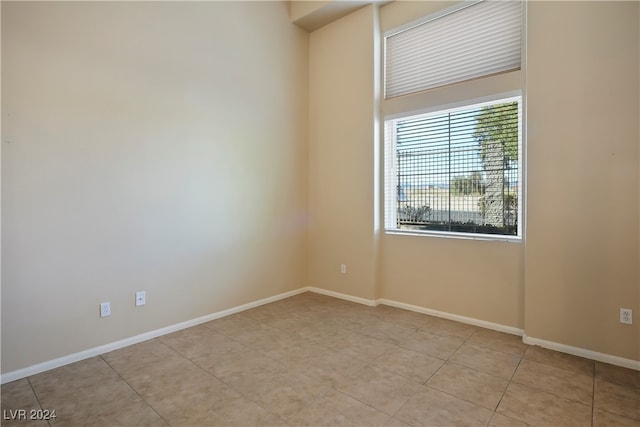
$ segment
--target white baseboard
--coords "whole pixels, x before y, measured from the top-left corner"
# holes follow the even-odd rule
[[[352,302],[363,304],[369,306],[377,306],[377,301],[354,296],[320,288],[311,286],[304,288],[304,291],[308,291],[320,294],[337,298]]]
[[[536,345],[553,350],[591,359],[640,371],[640,361],[633,360],[526,336],[521,329],[431,309],[386,299],[367,299],[311,286],[301,288],[238,306],[141,334],[34,365],[0,375],[0,385],[33,375],[115,350],[210,321],[309,291],[316,293],[370,306],[381,304],[456,321],[480,327],[520,336],[526,344]]]
[[[614,365],[636,370],[640,371],[640,361],[620,357],[572,346],[536,338],[525,335],[523,337],[523,342],[527,344],[540,346],[544,348],[594,360]]]
[[[484,328],[519,336],[523,336],[524,332],[522,329],[504,325],[481,320],[469,317],[444,312],[404,303],[386,299],[378,299],[377,303],[416,312],[446,319]]]
[[[148,340],[220,318],[266,304],[296,295],[307,291],[305,287],[238,306],[193,319],[158,329],[110,343],[51,360],[0,375],[0,385],[13,381],[89,358]]]

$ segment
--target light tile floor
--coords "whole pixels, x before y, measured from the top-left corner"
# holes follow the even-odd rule
[[[48,421],[50,425],[87,426],[343,426],[347,425],[370,426],[640,426],[640,372],[522,344],[522,338],[386,306],[368,307],[316,294],[306,293],[3,385],[2,394],[3,425],[47,425],[46,421],[25,422],[11,419],[17,410],[55,410],[57,418]]]

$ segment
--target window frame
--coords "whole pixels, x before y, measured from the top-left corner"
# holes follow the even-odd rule
[[[443,237],[462,239],[481,240],[493,240],[511,242],[521,242],[524,234],[524,147],[523,139],[524,121],[524,96],[522,90],[515,90],[475,99],[468,100],[385,116],[382,122],[384,139],[383,192],[383,225],[385,234]],[[403,119],[409,119],[416,116],[443,114],[500,103],[512,102],[518,101],[518,149],[517,224],[517,234],[513,235],[430,230],[401,229],[396,226],[390,227],[391,222],[397,225],[397,157],[395,129],[392,130],[393,136],[389,135],[387,123]],[[390,212],[394,213],[390,219]]]

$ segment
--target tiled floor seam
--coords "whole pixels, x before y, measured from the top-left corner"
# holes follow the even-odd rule
[[[393,418],[397,419],[404,423],[408,425],[412,425],[407,422],[404,421],[399,418],[396,418],[396,416],[408,403],[411,398],[410,398],[403,404],[402,404],[394,414],[392,417]]]
[[[527,426],[532,427],[536,427],[523,421],[517,419],[513,417],[502,414],[496,411],[494,411],[492,415],[486,425],[486,426],[490,426],[493,420],[496,415],[499,415],[510,420],[512,420],[516,422],[521,423]]]
[[[372,405],[361,400],[344,391],[338,389],[332,386],[330,389],[345,396],[349,398],[357,401],[362,404],[367,406],[378,412],[382,413],[390,417],[394,417],[394,416],[400,409],[397,411],[392,415],[384,411],[373,406]],[[405,405],[407,403],[405,402],[401,407]],[[326,394],[325,392],[323,395]],[[409,400],[408,398],[407,401]]]
[[[503,400],[507,390],[513,381],[513,379],[521,363],[524,358],[524,353],[521,358],[519,360],[508,381],[504,391],[503,392],[497,404],[496,403],[495,413],[499,413],[498,409]],[[518,419],[516,420],[526,423],[524,420]]]
[[[524,352],[520,353],[522,354],[517,354],[513,352],[508,352],[501,349],[497,349],[493,347],[480,343],[475,342],[469,344],[475,346],[488,350],[512,356],[518,356],[522,359],[524,359]],[[466,340],[465,343],[466,345]]]
[[[447,362],[453,365],[476,371],[476,372],[491,376],[491,377],[499,379],[508,381],[508,382],[507,386],[510,382],[511,378],[500,377],[500,376],[487,372],[484,371],[475,367],[468,366],[462,363],[454,361],[448,360],[444,361]]]
[[[423,385],[430,388],[452,396],[457,398],[468,402],[473,404],[490,410],[496,412],[499,405],[511,381],[507,379],[507,384],[506,384],[499,400],[493,409],[485,407],[469,400],[462,398],[464,397],[457,396],[427,384],[428,380]],[[486,373],[475,368],[468,367],[463,365],[457,364],[454,362],[448,362],[460,366],[461,366],[467,369],[470,369],[483,374],[490,375],[501,380],[505,380],[505,379]],[[448,361],[437,370],[439,371]]]
[[[193,360],[174,349],[160,340],[161,343],[170,349],[182,358],[188,361],[198,369],[223,383],[264,410],[280,418],[277,414],[275,414],[268,409],[264,407],[259,403],[249,397],[232,385],[195,363]],[[168,426],[173,426],[165,418],[161,416],[151,404],[138,393],[136,389],[129,384],[120,374],[115,368],[113,368],[100,354],[100,356],[110,368],[116,372],[121,379],[153,410]]]
[[[465,339],[463,341],[449,356],[446,360],[447,361],[449,361],[468,341],[476,332],[474,329],[474,332],[471,334]]]
[[[491,426],[490,425],[494,417],[496,416],[497,412],[494,411],[489,419],[488,418],[486,425],[485,423],[485,427]]]
[[[592,391],[591,410],[591,427],[594,427],[595,407],[595,365],[594,368],[594,374],[592,377]]]
[[[44,409],[43,408],[42,402],[41,402],[39,397],[36,391],[31,382],[30,377],[27,377],[26,379],[36,400],[38,404],[40,410]],[[51,424],[50,420],[46,420],[48,425],[51,426]]]
[[[512,356],[516,356],[515,353],[508,352],[485,345],[481,343],[471,343],[470,345],[476,346],[485,349]],[[479,332],[483,328],[476,328],[471,335],[464,340],[464,341],[449,358],[447,361],[461,349],[464,345],[468,343],[475,334]],[[526,350],[519,355],[520,359],[518,366],[520,362],[524,357]],[[516,369],[517,371],[517,366]]]
[[[559,398],[567,400],[571,402],[593,407],[593,396],[591,404],[588,404],[583,401],[578,400],[569,398],[552,391],[543,389],[530,384],[523,383],[511,380],[509,384],[513,383],[545,393],[550,394]]]
[[[633,418],[613,412],[610,411],[605,409],[599,409],[599,411],[608,413],[609,414],[622,418],[635,422],[640,422],[640,418]],[[595,408],[594,411],[595,413]]]
[[[426,386],[428,382],[429,381],[436,375],[441,368],[445,365],[446,361],[443,364],[431,374],[428,379],[423,382],[422,385]]]
[[[569,369],[559,366],[543,361],[538,360],[529,358],[526,357],[526,353],[522,357],[523,360],[540,364],[550,367],[563,370],[574,374],[581,375],[587,377],[591,377],[595,379],[595,375],[593,374],[589,375],[589,374],[582,373],[575,370]]]
[[[424,384],[423,386],[435,391],[445,394],[454,398],[460,400],[464,401],[478,407],[491,411],[495,413],[498,406],[498,405],[493,409],[488,408],[472,401],[464,398],[465,397],[458,396],[447,391],[436,388],[427,384]],[[504,396],[504,391],[503,394]]]
[[[288,419],[289,419],[295,415],[295,413],[290,416],[286,418],[283,418],[279,415],[271,411],[269,408],[265,407],[259,402],[255,400],[241,390],[237,388],[232,384],[217,376],[213,373],[202,367],[196,363],[190,358],[182,354],[167,344],[163,343],[164,345],[168,347],[175,352],[181,357],[189,361],[193,365],[205,373],[215,378],[235,391],[248,400],[252,402],[261,408],[268,412],[277,417],[286,423]],[[260,351],[252,349],[247,346],[247,351],[256,351],[261,354],[261,355],[279,363],[277,360],[272,358]],[[325,392],[313,399],[308,404],[318,399],[319,397],[324,396],[327,392]]]
[[[155,408],[126,380],[103,356],[104,355],[99,355],[100,359],[111,369],[115,372],[118,376],[145,404],[161,419],[165,422],[167,426],[171,426],[167,419],[164,418],[161,414],[157,412]]]
[[[467,343],[467,342],[477,331],[477,329],[472,332],[468,337],[464,338],[461,336],[449,333],[443,332],[438,332],[438,330],[429,329],[421,328],[417,328],[417,331],[421,331],[447,338],[458,338],[463,340],[463,342],[461,346]]]
[[[370,362],[365,361],[366,365],[364,366],[369,366],[375,369],[379,369],[394,375],[396,375],[414,383],[418,385],[425,385],[426,382],[429,381],[442,366],[437,369],[426,381],[422,382],[415,381],[415,380],[400,373],[395,372],[386,368],[378,366],[373,364],[378,358],[386,354],[386,352],[374,359]]]
[[[288,424],[287,420],[294,416],[297,412],[296,412],[292,414],[286,418],[284,418],[268,409],[259,402],[253,399],[240,390],[237,389],[231,385],[225,382],[222,382],[232,388],[235,391],[245,398],[266,411],[271,414],[277,417],[284,422]],[[312,401],[316,401],[315,397]]]

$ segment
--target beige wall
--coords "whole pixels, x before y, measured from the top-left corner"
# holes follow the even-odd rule
[[[311,215],[309,241],[309,285],[370,300],[375,298],[374,204],[374,112],[375,106],[374,51],[376,47],[373,37],[376,19],[374,6],[367,6],[310,34],[309,119],[309,205]],[[340,264],[347,264],[347,274],[340,274]]]
[[[640,217],[638,193],[639,153],[639,23],[638,2],[590,2],[586,3],[530,2],[528,93],[529,120],[528,145],[529,157],[528,220],[525,274],[525,332],[529,336],[632,359],[640,360],[640,259],[638,231]],[[618,324],[619,307],[632,308],[635,315],[633,326]]]
[[[7,372],[304,286],[306,281],[307,143],[308,34],[289,23],[287,3],[78,2],[2,3],[2,372]],[[112,317],[99,319],[97,308],[102,301],[112,302]],[[147,290],[147,306],[134,308],[134,291]]]

